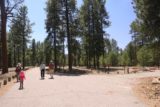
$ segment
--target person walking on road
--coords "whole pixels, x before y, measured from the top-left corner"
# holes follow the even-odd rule
[[[25,74],[23,70],[21,70],[20,74],[19,72],[20,85],[20,89],[19,87],[20,90],[23,89],[23,82],[25,78]]]
[[[52,60],[51,60],[49,64],[49,71],[51,78],[52,79],[53,79],[54,69],[54,64]]]
[[[45,75],[45,64],[43,62],[40,66],[41,75],[41,79],[44,79]]]

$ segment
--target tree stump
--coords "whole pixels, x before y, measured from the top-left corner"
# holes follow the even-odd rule
[[[12,78],[13,79],[16,77],[13,75]]]
[[[11,81],[11,77],[8,77],[8,82],[10,82]]]
[[[3,82],[3,85],[7,85],[7,81],[6,78]]]

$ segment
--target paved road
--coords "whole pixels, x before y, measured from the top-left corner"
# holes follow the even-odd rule
[[[147,107],[142,103],[134,96],[131,88],[134,83],[135,78],[136,78],[159,75],[160,77],[160,72],[152,73],[142,73],[138,74],[120,75],[114,76],[116,75],[83,75],[75,76],[55,75],[53,80],[49,79],[49,75],[46,75],[45,79],[41,81],[40,77],[39,68],[34,68],[26,72],[26,79],[24,83],[24,90],[18,90],[19,86],[18,82],[4,95],[0,97],[0,107]]]

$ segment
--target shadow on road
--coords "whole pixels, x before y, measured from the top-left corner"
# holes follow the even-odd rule
[[[89,74],[89,72],[84,70],[75,69],[74,68],[71,72],[67,70],[59,70],[57,73],[56,71],[54,75],[63,76],[76,76],[85,75]]]

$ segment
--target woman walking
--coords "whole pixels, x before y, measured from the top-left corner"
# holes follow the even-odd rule
[[[45,75],[45,64],[43,62],[40,66],[41,75],[41,79],[44,79]]]
[[[49,64],[49,70],[51,78],[52,80],[53,78],[54,68],[54,64],[52,60],[51,60]]]

